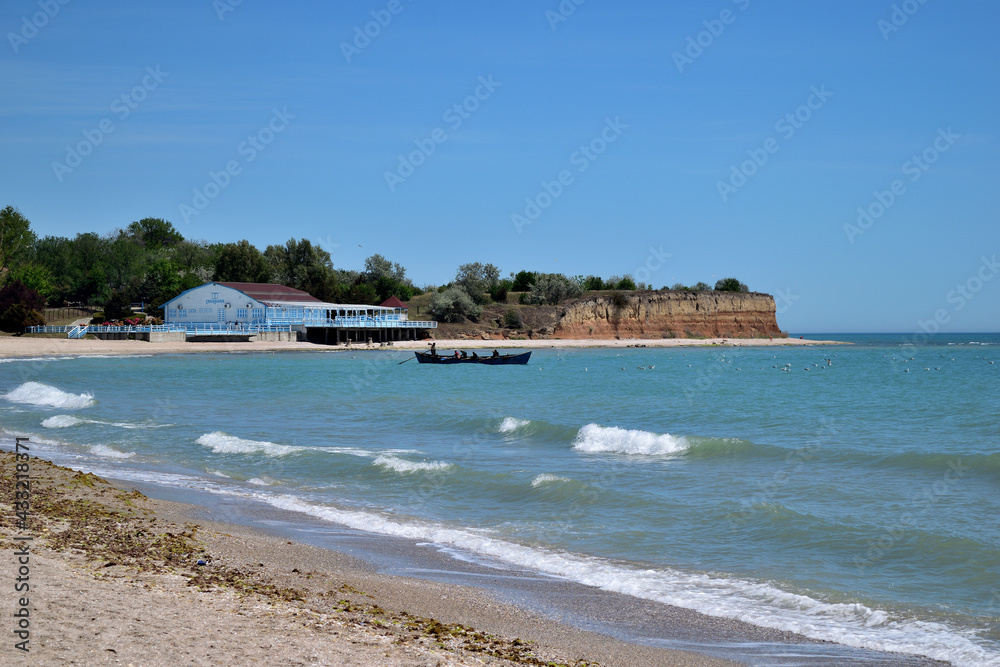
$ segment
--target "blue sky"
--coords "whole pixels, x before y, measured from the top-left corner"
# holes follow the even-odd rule
[[[275,3],[228,0],[157,3],[7,0],[0,10],[0,67],[4,92],[0,108],[0,204],[17,206],[41,236],[109,231],[146,216],[170,219],[187,238],[217,242],[247,239],[259,247],[305,237],[331,251],[336,267],[357,268],[374,252],[403,264],[416,284],[444,284],[464,262],[493,262],[505,273],[522,269],[607,276],[630,273],[657,286],[733,277],[778,297],[779,325],[792,332],[993,331],[1000,329],[1000,225],[1000,142],[997,135],[1000,82],[999,4],[988,2],[833,0],[825,2],[609,2],[600,0],[457,2],[418,0]]]

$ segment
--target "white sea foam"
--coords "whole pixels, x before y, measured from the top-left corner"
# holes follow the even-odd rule
[[[830,603],[787,592],[765,583],[686,572],[670,569],[631,569],[603,559],[561,552],[552,552],[501,540],[470,530],[414,521],[409,523],[372,512],[349,510],[311,504],[293,496],[266,496],[267,503],[282,509],[300,512],[355,529],[455,547],[515,565],[572,580],[602,589],[690,609],[712,616],[736,619],[760,626],[795,632],[815,639],[835,642],[854,647],[915,654],[951,662],[962,667],[1000,664],[1000,655],[978,644],[963,633],[942,624],[904,618],[857,603]]]
[[[688,442],[682,437],[678,437],[667,434],[657,434],[640,430],[630,430],[617,427],[606,427],[595,424],[589,424],[580,429],[573,443],[573,449],[597,454],[602,452],[638,455],[660,455],[673,454],[684,451],[688,448]]]
[[[56,415],[46,419],[41,422],[41,426],[48,428],[65,428],[87,421],[71,415]]]
[[[544,484],[560,483],[572,481],[568,478],[546,473],[545,473],[536,476],[531,482],[532,487],[538,487]]]
[[[501,433],[509,433],[530,424],[530,421],[513,417],[505,417],[499,425],[497,430]]]
[[[132,458],[136,454],[133,452],[122,452],[104,445],[95,445],[90,448],[90,453],[107,458],[124,459]]]
[[[55,387],[41,383],[30,381],[1,396],[11,402],[31,405],[69,409],[85,408],[94,404],[93,394],[74,394],[65,392]]]
[[[378,457],[373,461],[373,465],[384,467],[400,473],[410,473],[420,471],[440,471],[450,468],[451,464],[443,462],[412,462],[396,457],[383,455]]]
[[[258,486],[270,486],[271,483],[260,478],[254,477],[255,478],[247,479],[247,483]]]
[[[301,447],[282,445],[266,441],[258,441],[236,437],[219,431],[201,435],[196,441],[199,445],[210,448],[213,452],[221,454],[262,454],[273,457],[282,456],[305,449]]]
[[[128,429],[137,429],[160,428],[170,426],[172,424],[146,424],[126,422],[112,422],[88,419],[69,415],[56,415],[42,421],[41,425],[46,428],[64,428],[74,426],[80,424],[96,424],[105,425]]]

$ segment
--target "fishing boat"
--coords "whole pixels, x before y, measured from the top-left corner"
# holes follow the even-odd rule
[[[439,364],[472,364],[495,365],[526,365],[530,359],[531,351],[521,353],[494,356],[479,356],[475,353],[466,357],[441,355],[430,352],[414,352],[418,363]]]

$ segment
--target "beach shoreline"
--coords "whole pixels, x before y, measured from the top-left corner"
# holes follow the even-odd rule
[[[481,589],[376,573],[371,565],[343,553],[298,543],[243,526],[192,517],[204,514],[204,508],[147,497],[126,485],[31,458],[33,513],[29,530],[18,529],[10,502],[15,456],[5,448],[0,455],[0,484],[5,492],[0,502],[0,530],[4,551],[12,550],[16,536],[31,536],[30,651],[22,654],[10,643],[0,649],[3,664],[38,664],[40,660],[84,664],[174,664],[178,658],[193,664],[203,664],[444,665],[666,665],[720,667],[737,663],[684,652],[631,644],[559,623],[502,602]],[[147,554],[141,542],[129,549],[114,549],[133,532],[143,532],[155,545],[164,534],[172,538],[168,549]],[[17,575],[16,559],[6,557],[0,564],[0,575],[12,581]]]
[[[38,656],[85,664],[168,664],[177,654],[193,664],[266,662],[270,664],[493,665],[531,664],[628,666],[635,665],[717,666],[743,664],[726,658],[620,639],[555,614],[532,611],[530,605],[513,603],[488,586],[458,584],[409,574],[389,573],[345,551],[295,540],[273,528],[274,516],[264,517],[258,526],[234,520],[231,511],[152,496],[160,486],[97,477],[32,457],[30,463],[33,482],[32,571],[39,592],[32,595],[33,660],[3,648],[5,664],[37,662]],[[679,643],[697,647],[743,646],[754,665],[769,656],[752,654],[754,644],[769,650],[782,644],[793,650],[818,647],[807,664],[862,664],[933,665],[934,661],[894,654],[849,655],[852,649],[677,608],[595,590],[589,596],[620,618],[654,615],[655,623],[670,625]],[[5,447],[0,456],[0,530],[5,551],[22,531],[14,527],[10,502],[13,456]],[[109,547],[136,530],[171,537],[169,562],[148,554],[145,542],[117,551]],[[105,513],[115,513],[113,536],[98,530]],[[0,565],[0,576],[15,577],[15,563],[5,558]],[[87,517],[64,509],[73,502],[86,504]],[[544,594],[548,589],[542,584],[534,592]],[[72,522],[85,522],[88,533]],[[159,662],[149,656],[172,656]]]
[[[709,339],[515,339],[453,339],[410,341],[399,341],[383,345],[357,344],[334,346],[306,342],[268,341],[246,342],[152,342],[130,340],[81,340],[62,338],[16,336],[0,337],[0,358],[12,358],[90,355],[129,356],[161,354],[172,354],[249,352],[327,352],[369,350],[426,350],[433,341],[439,349],[544,349],[599,348],[616,349],[632,347],[662,348],[727,346],[738,347],[810,346],[845,345],[840,341],[825,341],[794,338],[756,339],[713,338]]]

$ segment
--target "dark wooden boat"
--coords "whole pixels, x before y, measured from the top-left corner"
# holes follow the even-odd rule
[[[428,352],[414,352],[418,363],[439,364],[472,364],[495,365],[526,365],[531,355],[531,351],[521,353],[500,355],[495,357],[491,356],[477,356],[459,357],[433,354]]]

